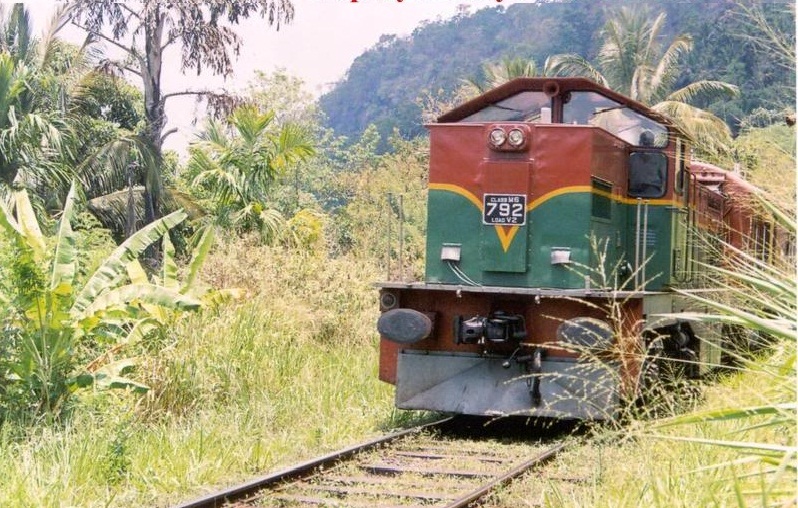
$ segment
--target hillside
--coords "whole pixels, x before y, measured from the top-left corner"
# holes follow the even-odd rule
[[[591,60],[595,60],[599,31],[604,24],[606,12],[615,6],[637,3],[629,0],[600,0],[593,2],[550,2],[486,8],[469,15],[461,14],[449,20],[425,23],[408,36],[384,35],[379,42],[356,59],[342,81],[320,99],[321,106],[335,132],[353,139],[358,137],[369,124],[375,124],[385,139],[396,127],[403,136],[410,137],[422,134],[420,97],[426,93],[445,94],[454,90],[464,78],[477,76],[483,63],[496,61],[506,56],[534,59],[541,67],[547,56],[560,53],[577,53]],[[706,106],[733,126],[758,107],[779,110],[794,103],[795,73],[777,72],[769,59],[762,57],[745,36],[751,29],[739,14],[735,2],[689,2],[665,0],[652,10],[655,15],[660,8],[667,13],[666,37],[687,32],[693,36],[694,48],[687,58],[682,82],[704,79],[724,80],[740,86],[743,95],[735,100]],[[794,39],[795,22],[780,14],[785,6],[768,2],[766,9],[776,26]]]

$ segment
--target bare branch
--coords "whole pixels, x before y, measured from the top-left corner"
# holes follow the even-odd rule
[[[129,54],[135,58],[138,58],[133,50],[119,43],[114,39],[100,32],[92,30],[86,26],[79,23],[73,19],[71,20],[71,24],[83,30],[87,33],[94,37],[101,39],[106,42]]]
[[[179,37],[178,34],[169,34],[165,43],[161,45],[161,51],[165,50],[167,47],[171,45],[177,41]]]
[[[162,144],[166,138],[172,134],[176,133],[179,129],[175,127],[173,127],[162,134],[161,138],[160,139]]]
[[[123,76],[121,71],[126,71],[131,73],[140,77],[141,73],[139,69],[137,69],[118,61],[108,59],[104,59],[99,61],[97,66],[97,70],[109,76],[119,77]]]
[[[179,96],[195,96],[198,102],[206,100],[209,112],[214,118],[225,118],[231,114],[236,108],[246,103],[243,98],[226,91],[220,92],[215,92],[208,90],[186,90],[182,91],[169,93],[162,96],[162,101],[166,102],[166,99]]]
[[[181,96],[204,96],[212,94],[213,92],[206,90],[185,90],[183,91],[167,93],[162,95],[162,101],[172,97]]]
[[[130,16],[135,18],[141,21],[141,18],[138,13],[129,8],[124,2],[120,2],[120,6],[123,10],[127,11]]]

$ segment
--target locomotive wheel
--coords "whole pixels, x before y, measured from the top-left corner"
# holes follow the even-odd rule
[[[664,387],[660,377],[660,370],[659,359],[656,357],[647,357],[642,364],[637,386],[636,403],[638,407],[649,407],[659,398]]]
[[[663,337],[663,375],[666,381],[673,383],[700,377],[699,360],[697,352],[698,342],[690,326],[686,323],[679,324],[659,330]]]
[[[723,345],[721,353],[721,365],[725,367],[739,367],[752,357],[755,353],[763,348],[766,344],[767,340],[761,333],[738,325],[723,325],[721,331],[723,339]]]
[[[687,405],[696,398],[697,393],[693,381],[699,377],[698,355],[690,346],[693,345],[692,335],[681,329],[660,329],[649,344],[648,353],[641,366],[636,402],[637,407],[647,415],[668,414]],[[676,332],[686,333],[677,337]]]
[[[634,403],[640,417],[655,417],[668,416],[679,413],[692,407],[701,394],[700,389],[696,384],[696,380],[685,374],[684,363],[667,358],[660,357],[644,362],[638,386],[638,395]]]
[[[646,355],[641,365],[638,380],[635,400],[635,404],[638,409],[648,411],[656,408],[658,404],[662,399],[666,392],[666,388],[662,373],[663,336],[660,334],[656,334],[648,337]]]

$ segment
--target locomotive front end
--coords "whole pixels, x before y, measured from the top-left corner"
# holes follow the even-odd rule
[[[430,129],[430,161],[425,281],[416,283],[390,282],[380,284],[380,377],[396,386],[396,407],[479,415],[528,415],[560,418],[605,419],[616,416],[621,399],[635,389],[645,348],[640,325],[650,315],[672,309],[659,290],[676,276],[673,261],[681,246],[673,240],[675,209],[671,186],[676,164],[668,154],[676,148],[666,125],[626,105],[621,97],[584,79],[523,79],[512,81],[442,116]]]

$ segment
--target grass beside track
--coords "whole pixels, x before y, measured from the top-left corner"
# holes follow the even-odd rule
[[[722,377],[718,382],[705,386],[701,399],[691,410],[675,417],[641,421],[633,419],[624,427],[596,427],[583,442],[560,455],[542,475],[530,474],[497,494],[488,507],[525,507],[658,508],[795,506],[798,494],[796,471],[796,422],[789,409],[785,411],[786,418],[774,425],[772,416],[755,416],[717,421],[683,422],[696,414],[708,414],[730,408],[752,407],[795,402],[795,344],[784,343],[777,347],[773,355],[757,359],[738,373]],[[792,448],[792,454],[782,463],[764,460],[754,447],[764,444]],[[734,448],[719,445],[719,441],[751,443],[749,448]],[[790,363],[794,366],[791,372],[783,370],[783,366]]]
[[[242,239],[218,247],[217,253],[206,265],[205,280],[216,287],[238,287],[246,293],[242,299],[215,310],[208,310],[180,321],[172,336],[143,345],[139,353],[142,362],[135,375],[152,388],[145,397],[119,391],[83,393],[71,420],[62,427],[0,428],[0,496],[4,506],[167,506],[252,476],[353,443],[395,424],[391,388],[377,380],[376,292],[369,284],[378,277],[373,268],[346,257],[334,260],[259,246]]]
[[[4,506],[87,507],[168,506],[364,439],[415,415],[393,411],[393,389],[377,380],[376,293],[370,284],[381,277],[372,266],[351,258],[329,259],[262,247],[245,239],[220,245],[204,271],[205,280],[216,287],[240,287],[247,296],[224,307],[181,320],[173,335],[141,346],[138,376],[153,389],[144,397],[119,391],[83,393],[72,418],[63,427],[0,428],[0,498]],[[795,469],[788,469],[771,484],[774,475],[760,476],[761,471],[775,468],[728,448],[676,441],[672,437],[691,437],[780,444],[795,447],[795,422],[757,427],[755,420],[703,423],[656,428],[657,421],[633,422],[627,428],[598,428],[595,438],[569,451],[542,475],[532,474],[495,495],[493,506],[512,507],[769,506],[795,497]],[[787,344],[779,355],[762,359],[744,371],[707,388],[701,408],[743,407],[794,399],[794,345]],[[778,367],[792,355],[792,392],[777,387]]]

